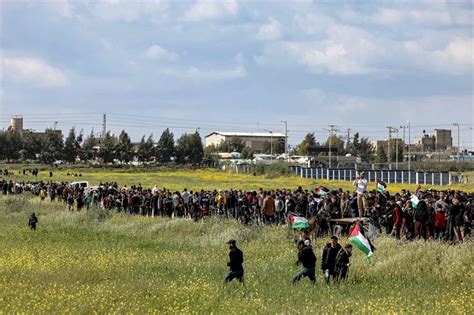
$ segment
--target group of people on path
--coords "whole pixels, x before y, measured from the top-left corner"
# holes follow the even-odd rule
[[[326,283],[329,284],[332,277],[333,283],[338,283],[347,279],[350,265],[350,258],[352,254],[353,245],[348,243],[341,247],[336,236],[332,236],[330,241],[323,249],[321,261],[321,271]],[[302,265],[302,269],[292,278],[292,283],[296,283],[305,277],[308,277],[312,284],[316,284],[316,265],[317,259],[312,247],[310,239],[302,239],[297,242],[297,258],[295,265]],[[226,243],[229,244],[229,261],[227,264],[229,271],[224,279],[224,284],[236,279],[243,283],[244,281],[244,270],[243,265],[244,259],[243,252],[237,246],[235,240],[231,239]]]

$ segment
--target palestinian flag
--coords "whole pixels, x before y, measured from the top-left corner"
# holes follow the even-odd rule
[[[319,186],[316,190],[316,194],[320,195],[321,196],[322,196],[326,195],[329,191],[329,189],[328,188],[323,186]]]
[[[417,206],[419,202],[420,201],[416,195],[412,195],[411,199],[410,200],[412,204],[412,208],[415,209]]]
[[[307,219],[303,217],[299,216],[290,215],[289,219],[292,227],[294,229],[304,229],[309,228],[309,223]]]
[[[354,225],[354,226],[349,234],[349,241],[356,247],[366,254],[369,261],[373,255],[373,250],[374,252],[375,248],[371,243],[369,239],[365,237],[363,229],[359,221],[356,221]]]
[[[376,191],[383,194],[384,193],[387,186],[387,184],[386,183],[382,181],[376,180]]]

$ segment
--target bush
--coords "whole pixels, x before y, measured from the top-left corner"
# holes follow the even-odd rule
[[[250,169],[251,173],[255,173],[257,175],[265,175],[270,178],[273,178],[288,175],[292,175],[293,173],[291,170],[289,163],[285,162],[281,162],[280,161],[270,164],[253,164]]]

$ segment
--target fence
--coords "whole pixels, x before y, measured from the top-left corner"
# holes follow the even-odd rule
[[[377,179],[384,182],[389,183],[425,184],[426,185],[437,185],[441,186],[459,182],[459,179],[457,175],[450,174],[449,172],[422,172],[403,170],[364,170],[365,177],[369,182]],[[291,166],[294,173],[304,178],[331,180],[335,180],[352,181],[356,179],[358,172],[356,169],[338,169],[316,168],[309,168],[297,166]]]

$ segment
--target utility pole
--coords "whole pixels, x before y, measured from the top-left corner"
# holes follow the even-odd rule
[[[350,149],[349,148],[350,142],[350,136],[351,128],[349,128],[345,131],[347,131],[347,135],[346,150]]]
[[[386,127],[388,130],[388,135],[387,152],[387,160],[389,167],[390,170],[391,166],[391,141],[392,127]]]
[[[460,160],[460,127],[459,123],[453,123],[453,126],[457,126],[457,145],[458,155],[457,153],[458,157],[458,163]]]
[[[287,125],[288,125],[287,121],[282,121],[280,122],[284,123],[285,127],[285,154],[287,158],[288,159],[289,159],[288,152],[288,130]]]
[[[331,168],[332,164],[332,154],[331,149],[332,143],[332,139],[334,131],[336,131],[336,125],[329,125],[330,129],[325,129],[329,131],[329,137],[328,142],[329,150],[328,154],[329,158],[329,162],[328,167]]]
[[[398,150],[399,140],[399,129],[392,127],[387,127],[389,131],[389,135],[388,153],[388,157],[390,157],[390,160],[387,161],[391,161],[391,143],[392,139],[391,135],[392,133],[396,133],[395,145],[396,155],[395,153],[396,159],[396,168],[398,171],[399,154]]]
[[[405,130],[407,126],[403,125],[404,126],[400,126],[399,128],[403,128],[403,144],[405,147],[406,143]],[[404,157],[403,156],[402,161],[404,161]]]
[[[399,129],[396,129],[395,127],[396,135],[396,170],[398,170],[399,154],[399,148],[398,150],[399,142]]]
[[[400,126],[399,128],[403,129],[403,142],[405,145],[406,141],[405,134],[405,130],[407,126]]]
[[[412,123],[408,122],[408,171],[412,170],[411,169],[411,124]]]
[[[104,113],[103,116],[102,131],[102,136],[101,134],[102,139],[104,139],[107,131],[105,130],[107,129],[106,126],[106,113]]]
[[[273,163],[273,133],[274,132],[270,131],[271,137],[271,143],[270,141],[271,149],[271,153],[270,151],[271,156],[271,160]]]
[[[270,143],[271,148],[270,146],[271,163],[272,161],[273,163],[273,132],[274,131],[265,129],[263,130],[269,132],[271,136],[270,141],[271,139]]]

